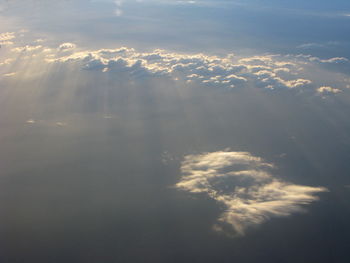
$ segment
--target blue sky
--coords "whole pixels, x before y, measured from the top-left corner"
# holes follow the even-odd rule
[[[118,43],[146,49],[153,48],[163,48],[197,52],[203,50],[210,52],[221,52],[242,50],[248,53],[252,51],[282,53],[311,53],[323,56],[340,56],[344,54],[348,54],[346,48],[349,41],[347,30],[350,8],[344,0],[337,3],[329,3],[277,1],[278,3],[271,1],[214,1],[117,1],[118,5],[113,1],[64,1],[55,3],[51,2],[30,1],[24,4],[14,1],[3,4],[8,11],[3,14],[12,16],[14,26],[19,27],[26,25],[47,33],[51,33],[71,41],[80,41],[85,45],[103,45],[112,46]],[[309,47],[306,51],[297,47],[306,44],[315,44],[314,48]],[[49,11],[55,9],[54,17]]]

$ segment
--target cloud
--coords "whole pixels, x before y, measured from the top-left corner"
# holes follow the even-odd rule
[[[125,47],[110,49],[84,50],[73,43],[62,43],[58,48],[47,47],[42,44],[21,46],[15,46],[11,49],[14,58],[19,52],[23,55],[16,59],[18,65],[21,60],[35,58],[35,63],[49,66],[61,64],[62,68],[66,66],[80,70],[88,70],[116,77],[122,75],[130,79],[139,80],[146,78],[165,78],[171,81],[179,81],[182,85],[195,86],[201,86],[226,89],[241,88],[249,85],[258,88],[273,90],[293,90],[297,92],[307,90],[319,95],[318,88],[322,86],[331,85],[328,77],[323,78],[326,83],[322,83],[323,74],[316,73],[308,74],[310,72],[332,69],[332,71],[339,68],[347,69],[350,64],[348,59],[340,57],[325,59],[304,55],[270,55],[243,57],[230,54],[219,56],[204,54],[186,54],[166,51],[159,49],[149,52],[139,52],[133,48]],[[342,86],[346,87],[346,83],[339,78],[334,78],[337,87]],[[33,62],[27,60],[24,64]],[[19,71],[17,76],[21,76]]]
[[[114,3],[116,7],[115,11],[114,9],[114,13],[116,16],[120,16],[123,15],[122,4],[123,6],[123,1],[119,0],[115,0],[117,1],[114,1]]]
[[[63,44],[59,45],[58,50],[61,51],[66,51],[71,50],[76,48],[76,45],[73,43],[65,42],[67,43],[61,43]]]
[[[335,47],[339,45],[339,43],[335,41],[328,41],[330,42],[320,43],[305,43],[298,46],[297,47],[297,48],[302,49],[309,49],[320,48],[324,48]]]
[[[9,72],[11,73],[7,73],[2,76],[6,77],[11,77],[16,75],[16,72]]]
[[[38,125],[48,127],[64,127],[68,125],[68,123],[67,122],[57,121],[56,122],[52,120],[38,120],[31,118],[27,120],[26,123],[32,125]]]
[[[317,91],[318,93],[323,94],[336,94],[342,92],[340,89],[335,88],[328,86],[322,86],[318,88]]]
[[[15,39],[15,33],[13,32],[7,32],[3,33],[0,33],[0,44],[3,45],[11,45],[13,44],[12,40]]]
[[[195,155],[187,155],[181,165],[182,178],[176,185],[177,189],[196,194],[202,193],[207,195],[216,201],[222,206],[224,210],[218,219],[215,229],[221,231],[226,231],[228,226],[232,228],[240,235],[244,235],[247,228],[261,224],[273,217],[285,217],[297,212],[304,211],[304,206],[319,199],[315,194],[327,191],[324,187],[314,187],[292,184],[276,177],[270,172],[274,166],[247,152],[219,151],[217,152],[206,153]]]
[[[33,124],[37,122],[33,119],[28,119],[26,122],[26,123],[31,124]]]
[[[16,47],[11,50],[13,52],[18,53],[25,52],[42,51],[43,47],[44,46],[38,45],[25,45],[27,46]]]
[[[63,122],[56,122],[55,125],[60,127],[67,126],[67,123]]]
[[[74,61],[83,64],[82,68],[88,70],[100,70],[114,72],[126,72],[135,73],[135,71],[141,72],[145,75],[162,76],[166,76],[172,79],[182,80],[189,84],[226,88],[242,87],[249,82],[253,82],[257,87],[270,88],[284,88],[288,89],[308,87],[312,82],[311,80],[294,77],[298,72],[297,64],[270,56],[256,57],[237,59],[231,54],[224,57],[212,56],[201,54],[182,54],[167,52],[159,49],[149,53],[140,53],[130,48],[124,47],[119,49],[106,49],[84,52],[77,52],[67,56],[56,57],[52,62],[70,62]]]
[[[310,61],[316,61],[321,63],[330,64],[347,63],[349,63],[349,59],[342,57],[336,57],[328,59],[321,59],[317,57],[310,57]]]
[[[299,59],[308,65],[311,61],[311,65],[317,66],[325,69],[339,73],[343,73],[344,74],[349,75],[350,69],[350,61],[348,58],[342,57],[335,57],[324,59],[321,58],[308,55],[297,55],[296,58]]]

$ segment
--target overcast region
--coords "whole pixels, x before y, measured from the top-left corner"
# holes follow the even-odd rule
[[[225,224],[229,224],[238,234],[243,235],[247,227],[251,226],[258,225],[273,217],[283,217],[288,216],[296,212],[304,211],[303,206],[318,200],[317,193],[327,191],[322,187],[311,187],[289,183],[275,177],[269,170],[273,168],[272,164],[266,163],[260,158],[245,152],[219,151],[220,152],[205,153],[197,155],[187,155],[181,165],[182,179],[175,185],[178,189],[187,191],[191,193],[204,193],[222,205],[224,211],[220,216],[218,220],[218,224],[214,226],[214,230],[225,231]]]

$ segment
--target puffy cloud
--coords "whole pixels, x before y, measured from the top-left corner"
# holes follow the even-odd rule
[[[293,88],[304,87],[311,84],[313,82],[307,79],[299,79],[289,80],[285,80],[279,77],[274,77],[276,78],[269,79],[267,80],[271,80],[276,84],[271,87],[285,86],[283,87]]]
[[[222,231],[227,230],[228,226],[232,227],[238,235],[243,235],[248,227],[260,224],[273,217],[283,217],[291,215],[293,213],[303,211],[303,207],[319,199],[315,194],[326,191],[324,187],[314,187],[292,184],[276,177],[270,171],[274,165],[265,162],[260,158],[246,152],[219,151],[217,152],[206,153],[195,155],[189,155],[184,158],[181,167],[182,176],[180,181],[176,185],[177,188],[195,194],[201,193],[207,195],[219,203],[224,209],[217,222],[214,229]]]
[[[295,57],[301,61],[304,61],[305,65],[309,64],[311,62],[312,65],[317,66],[339,73],[343,73],[347,75],[349,74],[350,70],[350,61],[348,58],[344,57],[335,57],[324,59],[318,58],[320,57],[315,57],[308,55],[298,55]]]
[[[59,45],[58,50],[61,51],[66,51],[71,50],[77,47],[76,46],[74,43],[65,42],[67,43],[61,43],[63,44]]]
[[[16,47],[11,50],[13,52],[18,53],[25,52],[42,51],[43,47],[44,46],[38,45],[25,45],[27,46]]]
[[[320,74],[309,75],[308,71],[312,72],[320,65],[341,65],[348,63],[347,58],[332,58],[327,60],[309,56],[301,55],[294,56],[270,55],[246,57],[241,57],[230,54],[226,56],[215,56],[203,54],[185,54],[165,51],[158,49],[151,52],[139,52],[132,48],[124,47],[112,49],[84,50],[71,43],[62,43],[57,49],[38,45],[16,46],[10,50],[14,53],[25,54],[31,52],[29,56],[20,56],[20,59],[32,59],[35,55],[37,65],[42,63],[69,65],[78,69],[88,70],[110,74],[116,76],[122,75],[137,79],[144,77],[164,77],[172,81],[177,80],[188,85],[227,88],[244,87],[248,85],[260,88],[293,90],[297,91],[305,89],[314,90],[318,94],[317,89],[324,84],[319,81]],[[44,60],[39,63],[39,59]]]
[[[66,56],[59,56],[49,60],[52,62],[70,62],[74,61],[83,64],[82,69],[107,71],[114,72],[136,72],[134,70],[156,76],[166,76],[172,79],[182,80],[190,84],[227,88],[233,88],[237,86],[243,86],[249,82],[253,82],[259,87],[272,88],[270,87],[278,88],[282,87],[290,89],[306,87],[311,84],[311,80],[300,78],[294,78],[298,71],[294,63],[269,56],[235,59],[230,53],[227,57],[209,56],[202,54],[189,55],[185,54],[172,53],[161,50],[157,50],[149,53],[140,53],[130,48],[123,47],[119,49],[106,49],[82,52],[76,52]]]
[[[342,92],[340,89],[335,88],[328,86],[322,86],[318,88],[317,91],[318,93],[323,94],[336,94]]]
[[[3,45],[10,45],[14,43],[12,41],[15,37],[15,33],[13,32],[6,32],[4,33],[0,33],[0,44]]]

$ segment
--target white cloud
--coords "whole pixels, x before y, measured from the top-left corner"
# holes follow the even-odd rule
[[[33,124],[37,122],[33,119],[28,119],[26,122],[26,123],[31,124]]]
[[[69,125],[67,124],[69,123],[60,121],[46,120],[39,120],[31,118],[26,121],[27,124],[35,125],[39,125],[43,127],[65,127]]]
[[[318,93],[323,94],[336,94],[342,92],[340,89],[335,88],[328,86],[322,86],[318,88],[317,91]]]
[[[27,46],[16,47],[11,50],[13,52],[18,53],[23,52],[27,52],[38,51],[43,49],[43,46],[39,45],[25,45]]]
[[[117,8],[114,13],[116,16],[122,16],[123,14],[123,13],[122,9],[118,8]]]
[[[0,44],[3,45],[11,45],[14,43],[11,41],[15,39],[15,33],[13,32],[6,32],[4,33],[0,33]]]
[[[16,75],[16,72],[9,72],[11,73],[7,73],[2,76],[6,77],[10,77]]]
[[[39,38],[40,39],[37,39],[33,42],[37,43],[40,43],[45,42],[45,39]]]
[[[321,59],[317,57],[310,57],[310,61],[316,61],[322,63],[348,63],[349,61],[349,59],[342,57],[336,57],[328,59]]]
[[[56,122],[55,125],[60,127],[67,126],[67,123],[63,122]]]
[[[76,48],[76,45],[73,43],[65,42],[67,43],[63,43],[57,48],[61,51],[66,51],[71,50]]]
[[[273,217],[284,217],[296,212],[302,212],[304,206],[314,201],[318,200],[317,193],[327,191],[324,187],[314,187],[298,185],[286,182],[272,175],[270,171],[273,165],[265,162],[260,158],[246,152],[219,151],[215,152],[186,156],[181,166],[182,178],[176,185],[177,188],[195,194],[201,193],[206,194],[225,208],[214,228],[223,232],[230,225],[239,235],[243,235],[248,227],[260,224]]]
[[[114,9],[114,13],[116,16],[120,16],[123,15],[122,4],[123,6],[123,1],[119,0],[115,0],[117,1],[114,1],[114,3],[116,7],[115,11]]]
[[[9,65],[15,60],[11,58],[7,58],[9,59],[6,59],[2,62],[0,62],[0,66]]]
[[[165,51],[158,49],[151,52],[139,52],[132,48],[124,47],[112,49],[84,50],[69,42],[62,44],[56,49],[39,45],[16,46],[10,50],[14,53],[26,53],[31,52],[30,56],[21,56],[20,59],[32,59],[35,55],[37,64],[44,63],[69,65],[78,69],[90,70],[98,72],[102,72],[106,75],[127,75],[131,78],[138,79],[146,77],[162,77],[178,81],[190,86],[204,86],[229,89],[243,87],[248,85],[259,88],[293,90],[297,91],[307,89],[319,94],[318,87],[325,86],[320,80],[321,74],[307,74],[322,66],[341,68],[350,64],[348,58],[338,58],[322,59],[315,57],[303,55],[269,55],[246,57],[241,57],[230,54],[226,56],[217,56],[202,54],[185,54]],[[344,88],[347,83],[337,83]],[[39,59],[44,60],[39,63]],[[341,81],[338,77],[336,81]]]
[[[13,32],[4,32],[6,33],[1,33],[0,36],[0,41],[6,41],[11,40],[15,38],[15,33]]]
[[[304,49],[322,48],[333,47],[339,45],[339,43],[335,41],[328,41],[330,42],[320,43],[305,43],[298,46],[297,47],[297,48]]]
[[[311,80],[295,77],[298,73],[298,69],[295,63],[272,56],[267,56],[236,59],[230,54],[226,57],[210,56],[202,54],[195,54],[191,55],[174,53],[158,50],[148,53],[140,53],[132,49],[123,47],[119,49],[105,49],[93,51],[81,52],[76,52],[68,56],[57,57],[50,61],[61,62],[70,62],[75,61],[85,64],[81,67],[88,70],[117,71],[133,71],[137,70],[149,74],[167,76],[173,79],[183,80],[185,82],[197,85],[203,85],[216,87],[231,88],[238,86],[243,86],[249,82],[255,82],[258,87],[291,88],[301,88],[309,86],[312,82]],[[284,77],[288,74],[288,78]]]

